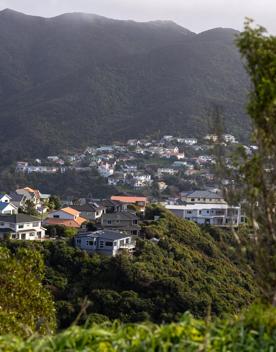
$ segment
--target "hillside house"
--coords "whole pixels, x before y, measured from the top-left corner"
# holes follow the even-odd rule
[[[45,238],[45,229],[41,225],[41,221],[35,217],[24,214],[15,214],[11,215],[0,215],[0,239],[4,239],[8,237],[12,239],[21,240],[40,240]]]
[[[76,247],[89,253],[97,253],[106,255],[111,256],[115,256],[123,250],[125,250],[129,252],[133,252],[135,248],[135,241],[133,241],[132,237],[124,233],[118,231],[104,230],[99,231],[79,233],[74,239]]]
[[[3,215],[8,215],[17,214],[18,212],[18,208],[13,204],[12,203],[0,202],[0,214]]]
[[[93,203],[91,204],[73,205],[70,207],[78,212],[79,212],[81,217],[86,219],[87,220],[91,221],[95,221],[101,218],[105,210],[105,208],[96,203]]]
[[[177,216],[184,219],[192,221],[200,225],[210,225],[220,227],[236,227],[245,222],[245,217],[241,215],[241,208],[238,206],[230,206],[227,204],[188,204],[184,205],[166,205],[165,207],[172,212]]]
[[[47,226],[48,225],[62,225],[66,227],[79,228],[80,228],[83,223],[87,221],[88,220],[80,216],[80,211],[78,211],[70,207],[66,207],[56,211],[49,213],[47,219],[44,220],[43,224]]]
[[[105,229],[110,229],[122,231],[126,232],[132,235],[139,235],[140,229],[141,229],[138,223],[139,219],[135,213],[128,211],[122,211],[124,212],[109,213],[103,214],[101,222],[102,227]]]
[[[148,204],[148,200],[147,197],[135,196],[113,196],[112,195],[111,200],[116,201],[129,205],[133,205],[137,206],[140,210],[142,212],[144,212],[147,204]]]

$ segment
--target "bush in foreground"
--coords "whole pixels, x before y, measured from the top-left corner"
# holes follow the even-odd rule
[[[246,351],[271,352],[276,351],[276,308],[265,308],[261,306],[254,306],[242,316],[232,318],[228,320],[217,320],[212,323],[207,323],[202,320],[194,319],[189,313],[185,314],[180,322],[164,325],[155,325],[150,323],[121,325],[117,323],[94,324],[90,327],[84,328],[74,326],[58,335],[42,338],[34,337],[26,341],[16,337],[0,337],[0,350],[4,352],[11,351],[17,352],[46,351],[95,351],[99,352],[128,351],[134,352],[173,351],[237,351],[241,352]]]

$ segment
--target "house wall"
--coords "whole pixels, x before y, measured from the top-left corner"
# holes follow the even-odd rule
[[[11,234],[11,238],[14,239],[23,240],[21,239],[28,240],[34,240],[45,237],[45,229],[41,227],[41,222],[37,221],[39,222],[27,223],[21,223],[17,224],[6,222],[0,222],[0,228],[9,228],[12,230],[7,232],[7,233]],[[5,234],[1,233],[0,237],[2,240],[5,236]]]
[[[56,218],[68,220],[75,220],[77,217],[71,214],[65,212],[61,210],[57,211],[54,212],[50,213],[49,212],[48,218]]]
[[[75,239],[75,246],[90,253],[95,253],[95,252],[106,255],[113,256],[117,255],[119,250],[123,247],[129,243],[131,243],[131,237],[126,237],[116,240],[105,238],[80,237],[76,236]],[[112,243],[112,246],[108,245],[108,243]]]
[[[10,203],[10,198],[6,195],[4,195],[1,199],[0,197],[0,202],[6,203]]]
[[[223,198],[219,199],[213,198],[197,198],[193,197],[181,196],[181,200],[186,202],[189,203],[195,204],[198,203],[215,204],[224,204],[226,203],[224,199]]]
[[[16,207],[11,204],[7,204],[7,206],[1,211],[0,212],[1,214],[6,215],[17,214],[18,212]]]

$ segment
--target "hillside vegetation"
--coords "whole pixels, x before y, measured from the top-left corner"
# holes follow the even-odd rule
[[[227,313],[235,314],[258,298],[258,289],[255,284],[252,270],[235,255],[235,244],[230,241],[227,234],[213,231],[212,235],[195,224],[178,218],[163,208],[154,206],[147,209],[147,218],[152,220],[154,215],[161,218],[156,221],[146,220],[143,230],[147,239],[138,239],[135,253],[133,257],[126,254],[111,258],[98,255],[90,255],[75,248],[67,241],[48,241],[41,243],[6,242],[6,244],[14,253],[22,246],[38,251],[44,256],[46,267],[44,285],[52,292],[56,307],[59,328],[66,328],[77,319],[80,312],[82,313],[78,320],[79,325],[87,321],[110,320],[118,319],[123,322],[136,322],[148,320],[158,323],[176,321],[180,319],[184,312],[189,311],[197,317],[204,317],[209,313],[213,316],[221,316]],[[151,241],[154,236],[159,242]]]
[[[247,94],[248,78],[242,65],[238,51],[234,44],[234,37],[239,32],[229,29],[214,29],[197,35],[172,22],[162,21],[143,23],[114,20],[94,15],[68,14],[48,19],[29,16],[9,10],[0,12],[0,128],[3,135],[2,158],[8,155],[10,160],[23,158],[29,155],[42,155],[56,153],[61,150],[84,147],[96,143],[110,143],[110,141],[161,133],[166,134],[175,132],[187,136],[197,136],[208,132],[207,111],[213,103],[220,105],[225,109],[225,120],[227,129],[242,139],[248,131],[249,125],[244,109]]]
[[[166,325],[154,325],[149,323],[121,325],[117,323],[95,324],[87,328],[73,327],[58,335],[44,338],[33,337],[26,341],[16,337],[0,337],[0,350],[5,352],[62,351],[78,351],[113,352],[117,351],[132,352],[155,352],[168,351],[175,352],[179,351],[196,352],[200,351],[209,352],[233,351],[244,352],[274,352],[276,344],[276,308],[266,308],[258,305],[238,317],[226,320],[216,320],[212,323],[194,319],[190,314],[185,314],[179,323],[174,323]]]

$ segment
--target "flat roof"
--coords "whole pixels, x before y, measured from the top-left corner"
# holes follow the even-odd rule
[[[81,232],[74,237],[79,238],[81,237],[84,238],[96,238],[112,240],[112,241],[129,237],[131,237],[131,235],[119,231],[111,230],[100,230],[100,231],[81,233]]]
[[[171,210],[202,210],[207,209],[205,210],[216,209],[238,209],[241,207],[237,206],[231,206],[227,204],[208,204],[203,203],[199,204],[195,204],[177,205],[165,205],[166,209]]]

